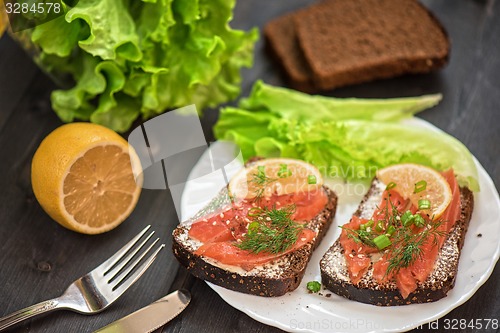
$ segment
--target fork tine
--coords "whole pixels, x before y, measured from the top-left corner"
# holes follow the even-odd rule
[[[131,268],[127,270],[126,274],[124,276],[118,283],[119,287],[113,290],[113,294],[118,297],[128,289],[134,282],[138,280],[154,261],[157,257],[158,253],[165,247],[165,244],[161,244],[159,248],[154,251],[147,259],[132,275],[128,277],[128,275],[138,263],[151,248],[154,244],[149,247],[147,251],[143,254],[139,260],[136,260]]]
[[[130,241],[126,244],[112,256],[95,269],[96,270],[100,270],[104,272],[106,272],[115,265],[121,259],[123,255],[127,253],[138,241],[151,227],[151,225],[148,225],[137,235]]]
[[[146,239],[142,241],[140,245],[136,247],[134,251],[129,251],[130,253],[124,258],[120,264],[110,268],[110,269],[102,274],[105,276],[109,274],[110,276],[108,283],[114,280],[115,278],[124,268],[139,251],[140,251],[153,235],[156,232],[152,231],[146,238]],[[157,242],[159,240],[157,239],[153,244]]]
[[[128,258],[127,257],[128,261],[124,263],[128,266],[126,270],[124,272],[123,270],[115,274],[115,276],[109,280],[108,279],[108,283],[110,283],[119,276],[123,276],[122,277],[118,282],[114,284],[116,286],[120,284],[130,273],[138,264],[148,253],[159,240],[159,238],[157,238],[147,249],[143,251],[141,255],[139,256],[130,264],[128,263],[132,260]]]

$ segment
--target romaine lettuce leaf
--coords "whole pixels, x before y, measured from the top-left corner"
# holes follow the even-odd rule
[[[385,121],[389,120],[393,121],[410,117],[421,111],[437,105],[442,98],[442,94],[437,94],[414,97],[403,98],[379,99],[340,98],[311,95],[288,89],[265,84],[261,81],[257,81],[254,85],[250,97],[241,100],[239,106],[245,110],[265,109],[284,118],[296,119],[303,121],[356,119],[377,120]]]
[[[377,100],[373,105],[369,105],[367,100],[347,99],[333,99],[326,97],[311,96],[283,88],[278,88],[259,83],[258,92],[254,89],[249,98],[242,101],[239,108],[227,107],[222,109],[218,121],[213,129],[216,139],[233,141],[239,146],[245,159],[255,156],[272,157],[290,157],[303,159],[317,166],[327,176],[338,176],[350,180],[364,180],[372,178],[378,168],[394,164],[408,162],[426,165],[438,170],[455,169],[460,186],[466,186],[475,191],[479,190],[477,170],[471,154],[463,144],[448,134],[402,123],[397,120],[408,117],[408,110],[422,109],[424,105],[433,105],[427,96],[407,99],[385,100]],[[349,113],[349,107],[355,107],[361,104],[365,104],[359,112]],[[325,112],[331,109],[331,114],[314,114],[319,107]],[[388,112],[387,104],[393,108]],[[253,110],[244,110],[245,106]],[[308,101],[310,107],[306,108]]]

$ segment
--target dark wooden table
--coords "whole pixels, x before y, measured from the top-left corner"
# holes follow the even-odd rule
[[[68,231],[51,220],[42,210],[33,196],[30,181],[30,164],[34,151],[45,135],[60,125],[60,121],[50,107],[49,96],[55,86],[7,35],[0,39],[0,309],[0,316],[48,298],[58,296],[70,282],[95,267],[147,224],[151,224],[169,249],[171,245],[170,235],[178,220],[169,191],[144,190],[136,209],[128,220],[116,229],[103,235],[87,236]],[[387,80],[333,91],[331,96],[384,97],[408,96],[439,92],[443,93],[444,99],[437,107],[418,115],[460,139],[479,160],[499,188],[500,178],[500,3],[493,0],[428,0],[424,3],[439,17],[448,31],[452,41],[451,62],[447,68],[438,73]],[[180,287],[188,288],[194,297],[192,303],[184,313],[159,331],[168,332],[276,332],[280,330],[260,323],[228,305],[202,281],[192,278],[177,263],[170,251],[166,249],[144,276],[116,303],[102,314],[90,317],[68,312],[58,312],[27,321],[13,328],[8,332],[90,332],[142,307]],[[498,264],[491,277],[468,302],[452,311],[445,318],[450,319],[500,319],[500,268]],[[233,26],[246,29],[256,26],[262,27],[269,19],[312,2],[304,0],[240,0],[236,9]],[[260,78],[272,84],[285,84],[275,65],[264,52],[264,42],[257,43],[255,63],[252,69],[244,70],[243,94],[247,94],[254,81]],[[208,110],[202,122],[208,141],[213,139],[211,128],[217,118],[217,110]],[[498,330],[475,330],[468,328],[451,332],[493,332]],[[426,332],[426,328],[414,332]]]

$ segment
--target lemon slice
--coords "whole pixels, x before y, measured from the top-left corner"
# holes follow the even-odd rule
[[[421,165],[413,164],[398,164],[378,170],[377,176],[383,183],[388,184],[393,183],[397,185],[393,188],[405,198],[410,199],[413,205],[419,207],[419,200],[428,200],[430,203],[430,208],[420,210],[422,211],[435,219],[439,218],[443,213],[450,203],[452,199],[452,194],[451,189],[447,181],[440,173],[433,169]]]
[[[261,160],[253,163],[248,167],[241,170],[233,177],[229,183],[229,192],[233,198],[238,200],[245,199],[250,200],[259,197],[269,197],[273,195],[282,195],[300,192],[314,191],[324,183],[322,177],[318,169],[312,165],[300,160],[281,158],[274,158]]]
[[[136,153],[121,136],[109,129],[99,125],[87,123],[74,123],[59,127],[51,133],[42,141],[33,158],[32,165],[32,183],[34,194],[44,210],[57,222],[68,229],[87,234],[94,234],[106,232],[116,227],[128,217],[136,205],[142,188],[142,175],[136,179],[134,175],[140,175],[140,161]]]

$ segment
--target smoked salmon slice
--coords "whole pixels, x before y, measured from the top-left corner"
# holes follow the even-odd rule
[[[403,298],[405,299],[417,288],[417,284],[416,280],[413,275],[410,268],[401,268],[398,273],[396,277],[396,284]]]
[[[296,242],[285,251],[277,254],[266,252],[255,253],[241,249],[236,246],[245,236],[248,232],[248,226],[254,219],[252,213],[257,209],[282,209],[293,205],[294,209],[291,219],[298,222],[312,220],[326,206],[328,199],[324,189],[315,191],[295,193],[286,195],[263,198],[258,202],[245,200],[229,205],[218,212],[206,217],[202,217],[193,223],[189,231],[189,236],[203,243],[195,253],[218,261],[223,264],[238,266],[248,270],[257,265],[263,264],[297,249],[314,240],[316,236],[315,232],[309,229],[303,229],[298,236]]]
[[[210,218],[205,222],[196,223],[196,227],[190,230],[190,236],[202,242],[217,241],[224,241],[231,240],[233,237],[231,232],[227,225],[221,221],[214,218]]]
[[[425,281],[433,270],[436,259],[437,259],[439,250],[442,246],[448,234],[455,224],[460,215],[460,190],[452,169],[442,173],[443,176],[448,182],[452,191],[452,200],[441,217],[442,221],[438,229],[446,234],[437,237],[437,246],[434,242],[434,239],[429,239],[423,244],[422,249],[423,255],[415,261],[415,263],[411,266],[411,270],[416,279],[421,282]]]
[[[303,229],[299,235],[296,243],[291,247],[278,255],[266,252],[253,253],[245,250],[240,249],[234,245],[234,242],[215,242],[202,245],[194,254],[201,255],[214,259],[224,264],[229,265],[239,266],[248,270],[252,268],[256,265],[264,264],[278,257],[293,251],[307,244],[313,240],[315,236],[315,232],[309,229]]]
[[[348,236],[348,229],[359,230],[362,224],[366,224],[369,220],[353,216],[349,223],[345,225],[340,237],[350,277],[353,284],[357,285],[372,264],[373,268],[373,278],[380,284],[386,283],[394,279],[403,298],[407,298],[417,287],[417,283],[425,281],[434,269],[435,262],[439,254],[439,251],[451,230],[460,216],[460,190],[452,169],[442,173],[449,184],[452,192],[452,200],[440,218],[440,225],[436,228],[442,235],[429,235],[420,247],[421,255],[408,267],[400,267],[396,273],[388,271],[391,258],[387,250],[378,261],[372,263],[368,254],[381,251],[375,247],[356,242],[353,238]],[[384,190],[381,201],[371,218],[375,224],[379,221],[386,221],[393,216],[392,207],[396,208],[398,215],[408,210],[414,215],[418,208],[411,204],[409,200],[405,200],[399,193],[393,190]],[[425,227],[417,227],[412,224],[411,229],[416,234],[422,231]]]

